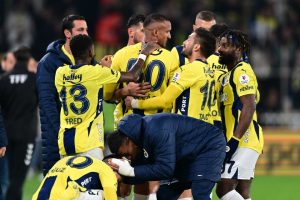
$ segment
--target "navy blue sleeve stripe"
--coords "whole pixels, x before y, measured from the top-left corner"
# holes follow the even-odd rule
[[[41,188],[40,192],[39,192],[37,200],[44,200],[49,199],[51,192],[52,189],[57,177],[55,176],[51,176],[53,177],[48,177],[44,182],[43,186]]]
[[[185,58],[182,53],[183,47],[184,46],[177,46],[175,47],[176,49],[178,54],[179,60],[179,66],[183,66],[185,63]]]
[[[65,130],[64,134],[63,139],[65,150],[67,154],[67,155],[71,155],[76,153],[75,150],[75,137],[76,129],[74,128],[70,128],[72,129],[65,129]]]

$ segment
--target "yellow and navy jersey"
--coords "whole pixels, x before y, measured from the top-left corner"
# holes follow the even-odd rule
[[[219,61],[219,54],[217,53],[215,53],[211,55],[207,58],[207,61],[209,65],[214,71],[215,75],[215,79],[218,80],[220,76],[228,72],[228,70],[226,66],[227,65],[220,64]]]
[[[258,89],[258,85],[257,81],[256,76],[250,64],[245,62],[241,62],[236,65],[236,67],[224,75],[222,82],[221,93],[220,97],[221,105],[220,107],[223,125],[227,140],[231,138],[235,130],[238,125],[241,112],[243,106],[240,100],[240,97],[245,95],[252,94],[256,95],[255,103],[257,104],[259,102],[260,96]],[[238,147],[245,147],[253,149],[259,153],[261,153],[263,148],[263,135],[262,130],[257,121],[257,115],[255,110],[251,123],[249,127],[246,132],[241,139]]]
[[[182,47],[182,45],[178,45],[178,46],[173,47],[171,51],[172,56],[174,57],[176,62],[175,64],[178,66],[182,66],[189,63],[188,59],[182,54],[183,45]]]
[[[61,155],[71,155],[77,153],[82,153],[97,147],[103,148],[104,146],[103,142],[104,138],[103,129],[103,110],[102,106],[103,100],[103,84],[113,83],[117,83],[120,77],[120,72],[114,70],[97,64],[97,65],[68,65],[58,68],[55,77],[55,85],[58,92],[62,107],[60,115],[60,128],[58,138],[59,151]]]
[[[217,110],[213,110],[214,113],[218,113],[215,115],[213,115],[217,124],[218,121],[220,125],[217,125],[221,127],[221,119],[219,107],[220,102],[219,101],[219,94],[221,86],[221,77],[228,72],[226,65],[220,64],[219,61],[219,54],[217,53],[213,53],[215,54],[210,55],[207,59],[208,64],[214,72],[215,82],[215,88],[216,92],[214,97],[214,104],[217,104],[216,109]]]
[[[214,74],[206,62],[199,60],[197,60],[189,64],[183,66],[178,70],[175,73],[171,84],[177,86],[182,92],[180,96],[176,100],[175,105],[173,108],[173,112],[180,114],[185,115],[205,121],[209,123],[214,124],[214,117],[217,113],[211,111],[216,110],[216,104],[214,104],[215,86]]]
[[[148,56],[143,66],[142,73],[140,81],[146,82],[150,82],[152,87],[150,92],[148,92],[148,99],[162,94],[166,88],[175,71],[179,66],[175,64],[175,60],[169,51],[163,48],[159,49],[155,50],[152,54]],[[133,65],[136,61],[141,50],[142,43],[137,43],[137,44],[124,47],[115,54],[113,58],[111,68],[122,72],[129,71]],[[126,115],[133,113],[144,115],[155,114],[155,113],[169,111],[167,110],[152,109],[150,110],[141,110],[137,109],[131,110],[126,110],[123,101],[121,101],[121,105],[116,106],[120,109],[122,108],[122,111],[118,111],[119,118]],[[126,87],[126,83],[124,83],[120,86],[116,84],[105,85],[105,99],[108,100],[112,97],[114,90],[119,87]]]
[[[61,49],[64,54],[70,59],[71,63],[71,64],[75,64],[75,60],[72,54],[69,54],[67,50],[66,50],[64,45],[62,45]]]
[[[73,200],[79,196],[79,192],[83,192],[90,189],[94,189],[103,190],[105,200],[117,200],[117,180],[116,176],[110,167],[102,161],[90,157],[84,156],[70,156],[64,158],[60,160],[50,169],[32,198],[32,200],[44,200],[48,199],[53,200]]]

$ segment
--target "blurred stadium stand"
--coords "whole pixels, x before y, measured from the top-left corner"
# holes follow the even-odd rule
[[[144,0],[90,0],[86,1],[78,0],[0,0],[0,50],[2,54],[21,44],[26,44],[32,47],[34,57],[38,60],[43,55],[48,44],[61,36],[60,21],[66,14],[75,13],[85,16],[87,20],[90,34],[95,40],[96,44],[97,58],[101,58],[105,54],[111,54],[121,47],[125,45],[127,40],[126,21],[132,13],[147,14],[154,12],[159,12],[168,16],[172,21],[172,37],[168,47],[183,43],[184,38],[190,33],[196,12],[203,10],[210,10],[216,13],[219,22],[224,22],[234,28],[243,30],[248,33],[251,39],[251,61],[258,78],[261,95],[261,101],[257,108],[261,124],[265,127],[266,142],[265,153],[260,161],[258,168],[265,171],[272,170],[280,163],[288,163],[294,166],[299,165],[300,149],[300,40],[300,0],[248,0],[244,1],[234,0],[167,0],[163,1],[157,0],[148,1]]]

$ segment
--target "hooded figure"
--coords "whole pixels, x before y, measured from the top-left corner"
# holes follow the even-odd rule
[[[127,166],[121,165],[115,165],[111,161],[111,166],[123,176],[122,179],[125,183],[137,184],[145,181],[164,180],[176,180],[171,182],[176,184],[169,184],[161,186],[157,194],[158,199],[177,199],[184,189],[192,188],[192,191],[194,199],[209,199],[209,195],[216,181],[220,179],[222,164],[225,157],[225,147],[226,145],[225,138],[221,130],[214,126],[203,121],[185,116],[174,114],[157,114],[143,117],[139,115],[133,114],[124,118],[120,122],[117,131],[111,134],[108,138],[108,143],[112,153],[125,157],[131,161],[132,167],[128,164]]]

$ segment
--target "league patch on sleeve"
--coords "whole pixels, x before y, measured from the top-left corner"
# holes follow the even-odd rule
[[[176,72],[173,77],[172,81],[175,82],[180,78],[180,73],[178,72]]]
[[[243,84],[249,83],[249,76],[246,74],[244,74],[240,76],[239,79],[240,83]]]

